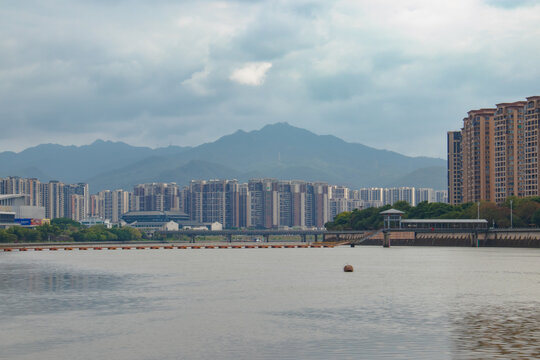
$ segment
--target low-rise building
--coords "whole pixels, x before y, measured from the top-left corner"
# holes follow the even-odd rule
[[[163,222],[139,222],[138,221],[125,225],[127,226],[135,228],[150,235],[157,231],[175,231],[179,230],[179,224],[173,221]]]
[[[79,221],[80,224],[88,227],[98,225],[102,225],[106,227],[107,228],[112,228],[112,224],[110,220],[97,217],[90,217]]]
[[[16,225],[15,220],[15,212],[11,211],[7,211],[6,209],[0,209],[0,227],[1,229],[5,229],[13,226]]]

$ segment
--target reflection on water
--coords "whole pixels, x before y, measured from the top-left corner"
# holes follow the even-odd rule
[[[504,306],[490,306],[480,307],[472,311],[468,311],[454,319],[455,328],[453,336],[456,349],[455,353],[457,358],[470,359],[540,359],[540,303],[532,302],[528,304],[516,304],[510,303]]]
[[[23,263],[3,265],[0,274],[0,308],[9,309],[9,312],[0,310],[0,317],[37,314],[84,310],[91,310],[106,315],[112,313],[134,311],[149,305],[143,298],[131,295],[125,296],[116,296],[114,295],[125,291],[134,282],[134,277],[129,275],[119,275],[107,273],[98,273],[86,272],[74,269],[57,268],[43,265]]]

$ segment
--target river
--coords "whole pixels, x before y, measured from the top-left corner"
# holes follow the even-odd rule
[[[0,253],[0,359],[377,359],[479,359],[540,358],[540,249],[416,247],[397,247],[359,246],[315,249],[248,249],[55,251]],[[354,273],[343,273],[344,264],[354,265]]]

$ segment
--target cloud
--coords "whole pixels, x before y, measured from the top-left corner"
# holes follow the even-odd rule
[[[56,0],[0,1],[0,150],[17,150],[43,142],[84,144],[93,142],[98,137],[149,146],[175,145],[195,145],[214,140],[237,129],[252,130],[268,123],[283,121],[323,134],[332,134],[350,141],[415,155],[445,156],[445,135],[447,130],[459,129],[462,119],[468,110],[538,94],[540,48],[535,45],[540,35],[540,4],[534,0],[457,0],[453,1],[399,0],[325,1],[321,0],[271,1],[171,1],[114,0],[76,1]]]
[[[208,95],[214,93],[209,89],[205,85],[210,73],[209,69],[206,68],[201,71],[194,72],[189,79],[183,81],[182,84],[187,86],[191,88],[196,94],[203,96]]]
[[[268,62],[261,62],[257,63],[250,63],[246,64],[242,67],[234,70],[231,74],[229,78],[231,80],[244,85],[256,86],[260,86],[264,83],[267,71],[272,67],[272,64]]]

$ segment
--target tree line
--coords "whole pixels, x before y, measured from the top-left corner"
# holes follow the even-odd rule
[[[0,242],[8,243],[23,242],[70,241],[82,242],[117,241],[139,240],[145,237],[144,233],[135,228],[127,227],[114,227],[109,229],[102,225],[96,225],[89,227],[84,226],[77,222],[66,218],[59,218],[51,220],[50,224],[45,224],[32,228],[27,228],[19,226],[14,226],[7,229],[0,229]]]
[[[393,208],[404,212],[403,219],[476,219],[479,215],[479,219],[486,219],[490,227],[501,228],[509,228],[512,222],[512,226],[517,228],[540,227],[540,197],[528,197],[524,198],[510,197],[504,203],[498,204],[490,202],[468,203],[457,205],[452,205],[444,203],[429,203],[425,201],[420,203],[416,206],[411,206],[408,202],[402,201],[376,208],[356,209],[350,212],[344,212],[337,215],[334,220],[325,225],[328,230],[375,230],[383,227],[383,217],[380,212]],[[512,212],[512,220],[510,215]]]

